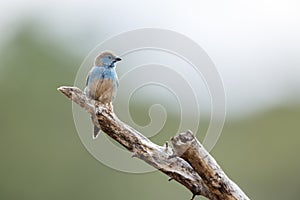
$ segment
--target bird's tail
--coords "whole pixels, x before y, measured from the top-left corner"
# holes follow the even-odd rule
[[[101,129],[94,125],[93,139],[96,139]]]
[[[93,135],[93,139],[96,139],[101,129],[98,127],[94,125]],[[91,117],[92,121],[94,122],[95,121],[92,115]]]

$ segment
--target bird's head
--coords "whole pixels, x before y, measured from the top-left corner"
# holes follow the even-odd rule
[[[99,55],[96,57],[95,62],[95,66],[114,67],[116,62],[121,61],[121,58],[117,57],[114,53],[108,51],[104,51],[106,52],[103,52]]]

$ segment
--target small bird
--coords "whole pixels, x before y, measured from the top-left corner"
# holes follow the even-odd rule
[[[121,58],[118,57],[113,53],[109,51],[106,51],[101,53],[97,56],[95,60],[94,65],[88,74],[86,82],[86,86],[84,90],[85,95],[90,98],[108,106],[112,112],[112,102],[116,95],[118,84],[118,79],[115,67],[116,62],[121,61]],[[96,139],[100,130],[96,125],[94,128],[93,139]],[[97,107],[97,102],[95,106]],[[93,121],[93,116],[92,119]]]

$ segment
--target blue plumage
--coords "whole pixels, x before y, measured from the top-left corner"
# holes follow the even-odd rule
[[[95,60],[95,65],[90,71],[87,78],[86,87],[84,91],[85,95],[90,98],[98,101],[103,104],[106,104],[112,111],[112,102],[116,95],[118,83],[118,79],[117,74],[115,68],[115,63],[121,60],[120,58],[116,57],[113,53],[109,52],[102,52]],[[100,130],[97,126],[94,126],[94,133],[93,137],[96,138]]]

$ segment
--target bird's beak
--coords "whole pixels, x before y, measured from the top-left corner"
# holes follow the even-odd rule
[[[117,62],[123,60],[121,58],[117,57],[114,59],[114,62]]]

